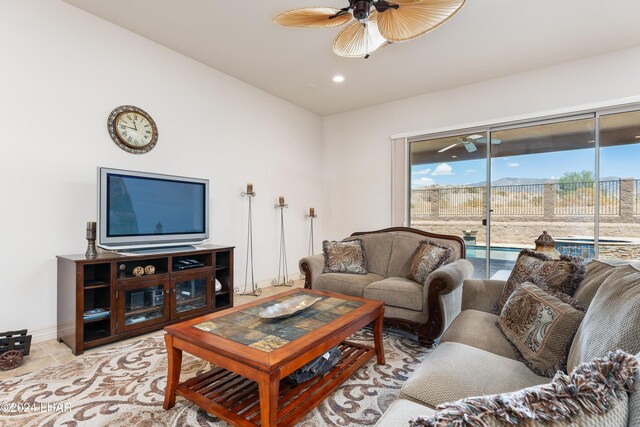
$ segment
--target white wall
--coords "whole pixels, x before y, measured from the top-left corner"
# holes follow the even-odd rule
[[[103,166],[206,178],[212,180],[212,243],[236,245],[236,284],[243,284],[246,243],[246,200],[239,195],[248,181],[253,182],[257,193],[254,208],[256,275],[258,280],[269,280],[277,274],[279,233],[277,211],[273,207],[278,195],[285,195],[290,206],[286,214],[288,258],[292,275],[297,276],[297,259],[307,254],[308,224],[303,211],[313,205],[321,215],[321,118],[302,109],[57,0],[5,1],[0,4],[0,145],[0,272],[0,331],[27,327],[44,339],[56,324],[56,254],[83,253],[86,248],[85,231],[86,221],[96,219],[96,166]],[[108,138],[105,121],[113,107],[130,103],[149,111],[159,127],[158,146],[148,154],[137,156],[122,151]]]
[[[371,230],[388,227],[391,222],[391,152],[390,137],[396,134],[459,128],[482,122],[499,122],[514,118],[537,117],[554,113],[560,110],[575,111],[589,104],[615,104],[640,95],[640,47],[628,49],[448,90],[325,117],[323,121],[323,170],[324,176],[323,199],[329,210],[325,215],[323,238],[341,238],[355,231]],[[399,65],[397,78],[401,78],[403,66]]]

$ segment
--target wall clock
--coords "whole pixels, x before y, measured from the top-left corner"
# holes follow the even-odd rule
[[[154,121],[148,113],[137,107],[130,105],[124,105],[118,107],[112,111],[108,118],[107,122],[109,134],[112,140],[122,149],[130,153],[137,154],[143,154],[153,149],[157,143],[158,135],[157,127]]]

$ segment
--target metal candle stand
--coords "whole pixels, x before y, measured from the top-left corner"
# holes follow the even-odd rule
[[[279,208],[280,210],[281,235],[280,244],[279,269],[278,273],[278,277],[271,282],[272,286],[277,287],[285,286],[290,287],[294,284],[293,280],[289,280],[286,253],[285,237],[284,224],[284,218],[283,213],[285,208],[288,208],[288,205],[281,202],[280,204],[275,204],[274,208]],[[282,277],[282,283],[280,283],[281,275]]]
[[[310,233],[309,246],[308,255],[310,256],[314,255],[314,229],[313,225],[314,223],[314,219],[318,217],[317,214],[313,213],[315,214],[305,214],[305,218],[310,220]]]
[[[308,256],[310,256],[314,255],[314,226],[313,228],[314,219],[318,217],[317,214],[313,213],[315,214],[305,214],[305,219],[310,219],[310,230],[309,245]],[[302,272],[299,276],[302,280],[306,277],[305,276]]]
[[[239,287],[234,288],[234,293],[239,295],[254,296],[258,296],[262,293],[262,289],[257,286],[254,277],[254,268],[252,228],[252,198],[256,196],[256,193],[252,191],[248,192],[241,192],[241,197],[247,197],[249,202],[248,215],[248,226],[247,249],[245,272],[245,283],[243,292],[240,292]],[[249,267],[250,265],[251,279],[251,291],[247,291]]]

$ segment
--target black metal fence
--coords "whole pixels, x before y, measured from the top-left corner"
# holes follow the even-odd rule
[[[542,216],[547,215],[570,216],[591,215],[595,213],[595,193],[596,184],[592,182],[577,182],[573,183],[561,183],[491,186],[491,206],[494,215],[517,216]],[[485,214],[486,191],[484,186],[464,186],[460,187],[430,187],[411,190],[411,216],[481,216]],[[634,180],[629,184],[633,186],[633,201],[621,197],[621,180],[612,180],[599,182],[599,193],[600,215],[620,215],[625,203],[632,204],[633,214],[640,214],[640,180]]]

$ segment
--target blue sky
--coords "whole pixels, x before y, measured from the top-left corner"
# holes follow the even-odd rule
[[[594,171],[595,150],[590,149],[538,154],[532,154],[493,159],[492,164],[493,181],[503,178],[533,178],[556,179],[568,172],[587,170]],[[443,163],[412,166],[412,188],[417,188],[433,185],[461,185],[472,184],[485,181],[486,177],[486,160],[457,161]],[[601,148],[601,177],[629,177],[640,178],[640,144]]]

